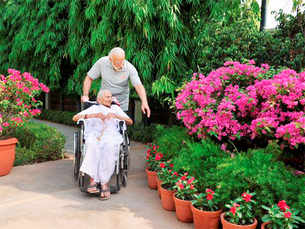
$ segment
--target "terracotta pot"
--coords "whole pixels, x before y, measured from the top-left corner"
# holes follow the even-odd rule
[[[176,215],[177,219],[183,222],[193,222],[193,215],[191,209],[191,201],[183,200],[176,198],[175,194],[173,197],[174,199],[176,211]]]
[[[147,174],[148,186],[152,189],[157,189],[157,183],[156,179],[157,173],[154,171],[150,171],[146,168],[145,170]]]
[[[174,211],[175,209],[175,203],[173,198],[174,194],[174,191],[165,189],[161,186],[160,185],[161,199],[162,207],[166,210],[170,211]]]
[[[11,138],[4,140],[0,140],[0,176],[3,176],[8,174],[11,170],[13,166],[15,158],[15,149],[16,143],[19,141],[15,138]]]
[[[267,229],[267,225],[271,223],[272,222],[266,222],[261,225],[261,229]]]
[[[159,198],[161,198],[161,194],[160,190],[161,182],[158,176],[158,174],[156,177],[157,187]]]
[[[192,205],[191,204],[191,209],[193,214],[194,228],[197,229],[218,229],[219,225],[220,215],[222,211],[222,209],[221,209],[217,211],[205,211],[198,209]]]
[[[255,229],[257,225],[257,221],[254,217],[254,223],[249,225],[241,225],[233,224],[227,221],[224,217],[225,213],[222,213],[220,217],[221,217],[221,221],[223,226],[223,229]]]

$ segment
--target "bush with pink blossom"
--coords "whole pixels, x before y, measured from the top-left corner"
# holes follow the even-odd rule
[[[12,69],[8,69],[8,76],[0,75],[0,138],[5,138],[13,133],[14,129],[19,126],[23,125],[24,122],[41,113],[38,107],[42,104],[40,101],[36,100],[35,96],[38,96],[42,92],[49,93],[49,88],[42,83],[41,83],[29,73],[25,72],[21,74],[19,71]]]
[[[206,76],[194,72],[192,80],[184,85],[176,99],[177,117],[182,120],[184,124],[189,130],[189,134],[195,134],[200,138],[204,138],[207,136],[212,136],[224,143],[222,147],[224,150],[228,142],[232,143],[245,140],[249,144],[257,142],[262,140],[266,142],[270,140],[278,139],[279,144],[284,144],[292,148],[297,148],[299,144],[305,144],[305,72],[297,73],[293,70],[289,69],[283,70],[277,73],[269,68],[268,64],[263,64],[259,67],[254,65],[254,61],[251,61],[247,64],[242,64],[238,62],[226,62],[223,67],[217,69]]]

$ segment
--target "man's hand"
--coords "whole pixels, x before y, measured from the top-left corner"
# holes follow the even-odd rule
[[[85,95],[84,95],[82,96],[81,97],[81,102],[85,102],[89,101],[89,97]]]
[[[147,115],[148,119],[150,116],[151,112],[149,107],[148,104],[142,103],[141,108],[143,113]]]

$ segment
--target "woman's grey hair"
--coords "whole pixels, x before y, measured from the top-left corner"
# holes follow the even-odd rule
[[[109,57],[113,55],[124,55],[125,57],[125,52],[122,48],[118,47],[116,47],[112,49],[111,50],[108,55]]]
[[[98,92],[97,97],[98,98],[102,98],[105,93],[106,92],[110,92],[111,94],[110,90],[104,89],[102,89]]]

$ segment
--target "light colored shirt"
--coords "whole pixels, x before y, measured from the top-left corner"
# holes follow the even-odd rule
[[[135,67],[131,63],[126,60],[124,61],[124,65],[121,71],[115,71],[110,61],[108,55],[99,59],[91,68],[87,74],[90,78],[94,80],[100,77],[102,78],[101,83],[101,89],[106,89],[111,91],[113,96],[117,98],[121,106],[122,110],[128,111],[129,97],[129,85],[128,81],[130,80],[133,86],[140,85],[142,84],[137,71]]]

